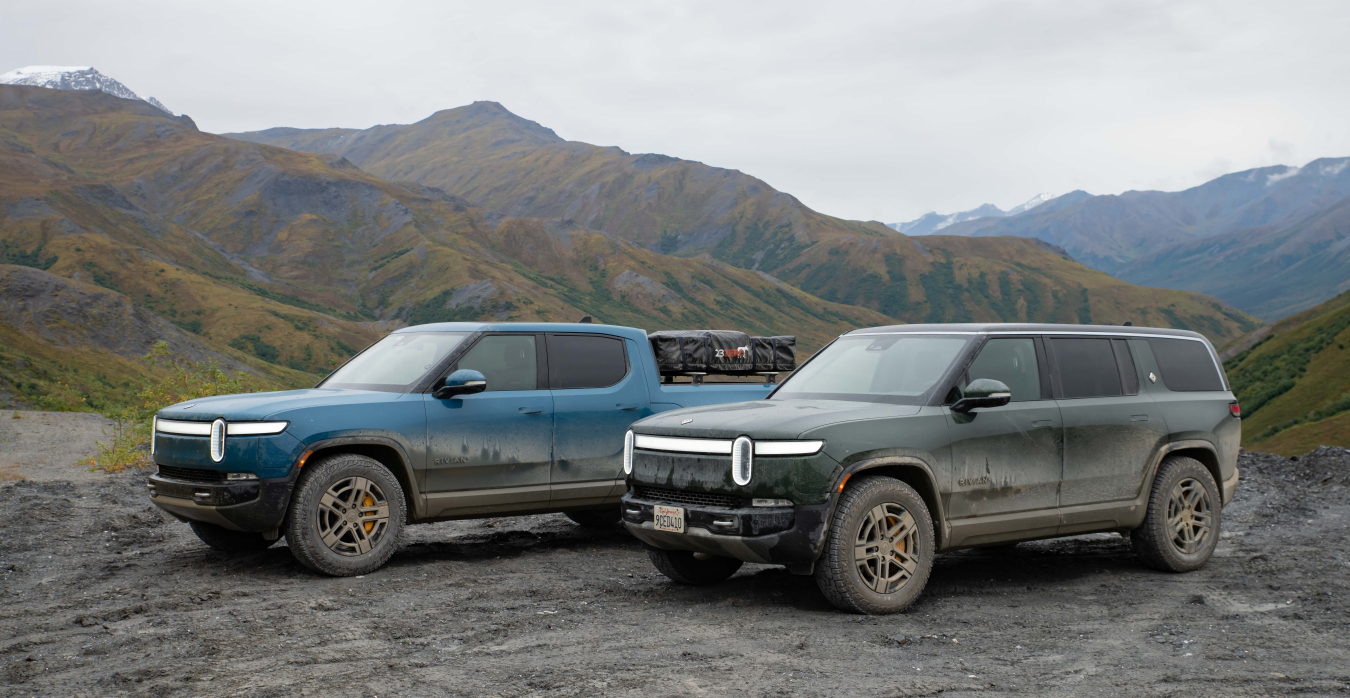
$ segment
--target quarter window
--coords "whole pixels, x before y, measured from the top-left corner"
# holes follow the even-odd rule
[[[1002,338],[989,340],[967,370],[969,380],[990,379],[1000,381],[1010,388],[1013,402],[1041,400],[1041,394],[1039,370],[1033,338]]]
[[[1160,371],[1162,380],[1168,390],[1185,392],[1194,391],[1223,391],[1224,386],[1208,347],[1202,342],[1192,340],[1149,338],[1148,342]]]
[[[621,381],[629,372],[622,339],[596,335],[549,335],[548,340],[550,382],[553,389],[576,389],[609,387]]]
[[[492,335],[484,337],[459,360],[456,368],[476,370],[482,373],[486,379],[488,392],[531,390],[538,389],[536,339],[534,335]]]
[[[1120,396],[1122,392],[1120,373],[1109,339],[1083,338],[1050,338],[1048,342],[1052,348],[1060,382],[1062,395],[1065,399]]]

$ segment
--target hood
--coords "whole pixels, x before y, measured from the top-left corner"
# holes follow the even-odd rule
[[[842,422],[909,416],[921,410],[918,406],[897,405],[881,403],[825,400],[760,400],[752,402],[734,403],[674,410],[647,417],[633,425],[634,431],[642,434],[681,436],[700,438],[734,438],[743,434],[756,439],[794,439],[814,429]]]
[[[222,417],[228,421],[257,421],[271,419],[288,419],[286,413],[307,408],[336,405],[386,403],[405,397],[402,393],[340,389],[304,389],[287,391],[239,394],[201,398],[177,404],[160,410],[156,415],[161,418],[194,421],[211,421]]]

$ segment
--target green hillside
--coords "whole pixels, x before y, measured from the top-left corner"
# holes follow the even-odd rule
[[[436,187],[507,215],[559,218],[667,255],[693,257],[704,255],[733,266],[759,271],[828,301],[865,307],[895,321],[975,321],[1123,322],[1195,329],[1222,343],[1257,328],[1259,321],[1209,297],[1194,293],[1132,286],[1068,260],[1058,248],[1019,238],[909,238],[875,222],[846,221],[813,211],[789,195],[741,172],[656,154],[630,154],[620,149],[563,140],[549,129],[513,114],[495,102],[478,102],[468,106],[441,111],[416,124],[379,126],[364,130],[279,128],[228,136],[234,139],[344,157],[367,171],[386,178]]]
[[[1350,291],[1305,312],[1292,316],[1237,342],[1225,351],[1225,367],[1235,393],[1242,404],[1244,446],[1250,449],[1293,455],[1304,453],[1322,444],[1350,447],[1350,348]]]

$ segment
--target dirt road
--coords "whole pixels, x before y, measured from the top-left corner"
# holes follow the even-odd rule
[[[11,482],[0,485],[0,508],[7,523],[0,544],[0,689],[4,695],[294,696],[663,696],[728,695],[883,696],[1035,694],[1092,695],[1344,695],[1350,692],[1350,540],[1350,453],[1335,448],[1295,461],[1259,454],[1244,455],[1238,500],[1224,511],[1224,536],[1214,559],[1200,571],[1179,576],[1143,569],[1120,536],[1098,535],[939,555],[926,595],[906,614],[866,618],[835,611],[809,579],[749,564],[724,585],[697,589],[678,587],[654,571],[638,544],[621,531],[592,533],[556,515],[412,527],[406,547],[384,569],[359,579],[314,577],[292,560],[283,543],[265,552],[234,558],[208,550],[181,524],[148,505],[141,474]],[[96,428],[70,417],[70,430]]]

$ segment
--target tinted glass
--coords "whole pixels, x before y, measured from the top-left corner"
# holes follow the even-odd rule
[[[489,335],[479,340],[457,363],[456,369],[471,369],[481,372],[487,379],[487,392],[530,390],[539,389],[537,378],[538,371],[535,335]]]
[[[394,333],[377,342],[341,367],[322,383],[321,387],[401,392],[410,388],[466,338],[469,333]]]
[[[1124,395],[1137,395],[1139,391],[1138,376],[1134,362],[1126,340],[1113,338],[1112,342],[1115,355],[1121,376]]]
[[[1123,395],[1119,370],[1109,339],[1050,338],[1048,342],[1052,345],[1064,398],[1110,397]]]
[[[603,336],[569,335],[551,335],[548,340],[550,377],[554,389],[600,388],[615,385],[627,375],[628,367],[622,340]]]
[[[1148,342],[1160,371],[1160,377],[1167,388],[1173,391],[1224,391],[1223,383],[1208,349],[1203,342],[1191,340],[1148,338]]]
[[[1033,338],[1005,338],[989,340],[966,372],[969,380],[990,379],[999,381],[1010,387],[1013,402],[1041,400],[1041,393],[1039,371]]]
[[[796,371],[774,395],[774,399],[824,399],[853,400],[902,404],[923,404],[936,383],[941,379],[969,340],[963,336],[947,336],[888,334],[848,336],[842,337]]]

